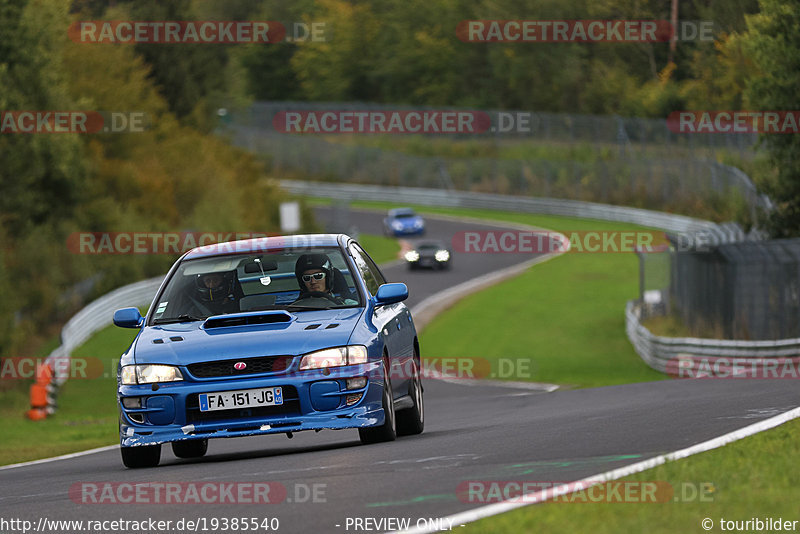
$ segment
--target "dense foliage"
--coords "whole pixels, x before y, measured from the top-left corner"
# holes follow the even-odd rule
[[[715,22],[714,41],[679,41],[673,54],[668,43],[489,43],[464,43],[455,36],[459,21],[474,19],[670,19],[670,3],[663,0],[252,0],[178,0],[169,2],[118,0],[0,0],[0,110],[106,110],[146,112],[150,128],[144,133],[80,135],[0,135],[0,353],[26,348],[32,332],[62,320],[84,300],[121,284],[164,271],[172,256],[82,256],[71,253],[65,245],[68,234],[79,231],[276,231],[277,205],[282,196],[253,157],[237,150],[211,134],[217,124],[216,108],[244,103],[249,98],[277,100],[359,101],[629,115],[664,118],[670,111],[688,109],[800,109],[800,2],[796,0],[679,0],[679,20]],[[66,29],[73,20],[267,20],[324,23],[326,41],[239,45],[102,45],[71,42]],[[765,186],[779,205],[771,226],[775,235],[800,235],[800,135],[773,136],[764,140],[777,173]],[[95,283],[76,290],[76,284],[89,278]]]
[[[164,272],[174,259],[174,255],[81,255],[67,249],[67,237],[74,232],[154,232],[159,231],[278,232],[278,204],[284,195],[264,175],[261,165],[250,155],[229,146],[223,139],[206,133],[213,127],[212,101],[224,90],[224,81],[212,57],[226,54],[212,47],[197,50],[196,57],[166,45],[149,54],[130,46],[91,45],[71,42],[66,31],[73,17],[62,0],[0,0],[0,110],[98,110],[146,113],[148,129],[142,133],[0,135],[0,295],[0,353],[7,355],[29,350],[42,329],[59,323],[88,299],[114,287]],[[103,15],[117,20],[135,17],[124,4],[107,10],[94,5]],[[209,69],[205,74],[192,69],[191,64],[201,64]],[[168,14],[180,20],[192,17],[178,11]]]

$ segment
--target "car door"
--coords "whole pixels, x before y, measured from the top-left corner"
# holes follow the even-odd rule
[[[410,355],[412,341],[405,341],[410,323],[406,317],[407,307],[402,303],[396,303],[376,307],[373,316],[373,322],[380,330],[389,355],[390,374],[395,398],[401,396],[408,390],[407,375],[403,370]],[[365,251],[356,243],[352,243],[349,248],[351,254],[366,284],[371,296],[375,296],[379,287],[386,281],[379,269]]]

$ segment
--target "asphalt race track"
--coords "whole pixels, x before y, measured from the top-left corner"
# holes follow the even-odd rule
[[[410,518],[412,526],[418,519],[441,517],[479,506],[455,494],[460,483],[473,480],[558,481],[576,480],[710,439],[798,406],[798,389],[793,380],[679,380],[549,393],[498,385],[471,385],[431,380],[425,381],[426,429],[421,436],[401,438],[392,443],[361,446],[356,430],[297,433],[291,441],[283,435],[210,441],[208,456],[199,460],[176,460],[168,446],[163,449],[161,467],[154,469],[126,470],[116,449],[64,460],[0,470],[0,517],[33,521],[77,519],[82,520],[170,520],[208,518],[279,518],[279,532],[366,532],[353,527],[352,518]],[[278,482],[286,488],[286,498],[275,504],[81,504],[79,494],[70,497],[70,489],[85,483],[107,482],[152,483]],[[512,254],[468,255],[455,253],[451,272],[408,272],[402,263],[384,269],[389,281],[405,281],[410,289],[409,306],[442,289],[529,258]],[[481,228],[477,225],[429,219],[428,235],[449,241],[455,231]],[[380,213],[359,213],[357,219],[360,232],[380,233]]]

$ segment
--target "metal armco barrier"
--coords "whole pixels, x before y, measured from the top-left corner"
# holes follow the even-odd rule
[[[758,231],[747,234],[735,223],[718,224],[689,217],[648,210],[561,199],[513,197],[492,194],[416,188],[283,180],[280,185],[293,194],[344,200],[384,201],[388,198],[401,198],[404,203],[441,207],[458,207],[556,215],[631,223],[679,235],[683,246],[714,246],[746,240],[761,240],[766,236]],[[741,358],[740,362],[768,369],[773,365],[785,362],[774,358],[797,358],[800,364],[800,339],[760,341],[741,341],[687,338],[671,338],[655,336],[639,323],[638,303],[632,301],[626,307],[626,332],[638,355],[650,366],[659,371],[672,374],[688,358],[718,358],[722,357]]]
[[[31,388],[31,409],[26,415],[33,420],[39,420],[55,412],[58,390],[68,378],[69,361],[72,351],[83,343],[98,331],[112,323],[113,312],[119,308],[129,306],[142,307],[150,304],[165,277],[160,276],[121,287],[106,294],[87,305],[69,320],[61,330],[61,345],[50,353],[45,360],[43,368],[47,370],[37,377],[37,382]]]
[[[679,375],[686,370],[685,377],[694,377],[688,371],[695,373],[702,368],[702,372],[712,375],[733,375],[735,367],[739,366],[740,373],[755,373],[758,378],[778,378],[777,373],[788,366],[792,367],[796,375],[800,364],[800,338],[776,340],[747,341],[693,338],[677,338],[656,336],[640,323],[641,311],[639,301],[629,301],[626,306],[626,332],[637,353],[649,366],[658,371],[672,375]],[[718,363],[724,360],[723,367]]]
[[[514,196],[424,188],[386,186],[288,180],[281,180],[280,184],[284,189],[293,194],[342,200],[383,201],[390,198],[401,199],[404,203],[438,207],[456,207],[554,215],[629,223],[682,235],[687,247],[695,243],[709,246],[749,239],[761,239],[761,234],[746,234],[736,223],[726,223],[719,225],[709,221],[650,210],[571,200]]]
[[[388,198],[402,198],[405,203],[441,207],[457,207],[555,215],[630,223],[683,235],[687,239],[713,245],[762,238],[757,234],[745,235],[741,228],[731,222],[721,225],[699,219],[649,210],[580,201],[544,198],[528,198],[493,194],[419,188],[281,180],[280,185],[292,194],[346,200],[384,201]],[[43,372],[31,389],[31,409],[27,415],[32,419],[42,419],[55,411],[58,389],[67,379],[69,366],[58,360],[70,359],[72,351],[99,330],[111,324],[113,312],[123,306],[149,306],[164,278],[157,277],[121,287],[93,301],[69,320],[61,331],[61,345],[46,358],[45,365],[51,373]],[[682,355],[727,356],[743,358],[784,357],[800,357],[800,339],[755,342],[683,338],[667,338],[655,336],[640,324],[635,302],[629,302],[626,311],[626,328],[628,336],[636,351],[648,365],[662,372],[669,372],[669,365]]]

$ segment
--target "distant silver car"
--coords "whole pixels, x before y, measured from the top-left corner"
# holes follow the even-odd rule
[[[440,241],[425,241],[417,244],[415,248],[405,253],[404,257],[408,264],[409,269],[425,268],[438,269],[449,269],[452,264],[452,251]]]

